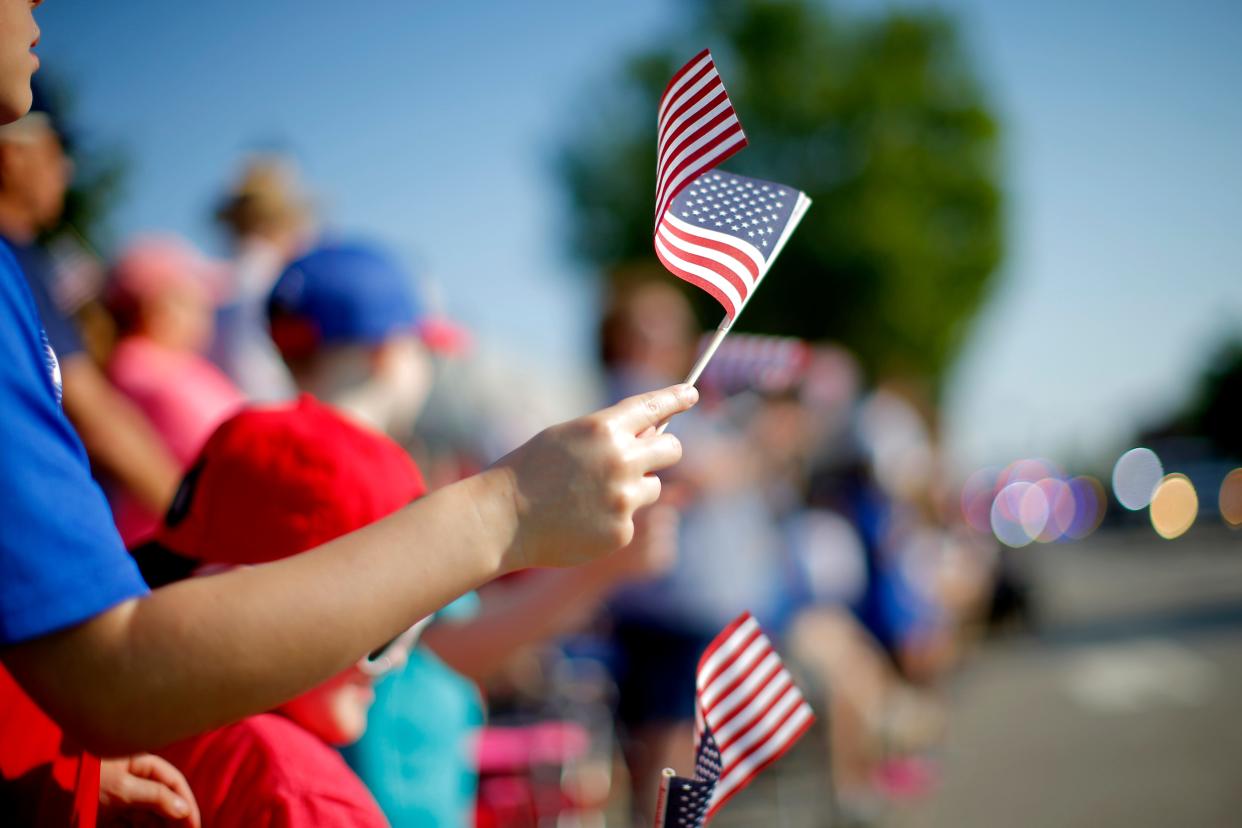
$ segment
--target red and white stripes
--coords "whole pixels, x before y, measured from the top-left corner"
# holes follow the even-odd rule
[[[721,770],[708,813],[709,818],[732,796],[767,766],[780,757],[814,722],[814,714],[768,639],[750,614],[745,612],[717,636],[700,660],[696,679],[698,700],[697,721],[700,739],[708,732],[719,750]]]
[[[747,140],[708,50],[703,50],[675,74],[664,92],[658,109],[657,174],[655,221],[657,225],[680,190],[702,173],[714,167],[746,145]]]
[[[766,268],[762,253],[752,245],[726,234],[691,225],[668,212],[660,221],[655,239],[655,249],[658,258],[670,271],[706,291],[720,302],[730,319],[735,318]]]

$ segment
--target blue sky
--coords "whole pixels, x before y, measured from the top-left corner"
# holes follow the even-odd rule
[[[222,0],[211,3],[76,3],[54,0],[39,10],[44,64],[76,87],[78,125],[92,142],[123,149],[131,160],[130,188],[113,221],[119,232],[170,228],[213,248],[209,206],[244,150],[273,145],[293,151],[312,181],[333,226],[385,241],[440,284],[448,310],[494,342],[509,343],[568,376],[590,365],[591,291],[566,256],[561,197],[550,162],[586,86],[608,75],[626,52],[675,25],[677,4],[645,0],[622,3],[433,3],[375,0],[362,4]],[[1101,457],[1120,449],[1129,430],[1175,403],[1212,344],[1242,321],[1242,5],[1228,2],[1052,2],[1035,4],[945,0],[936,4],[956,15],[1006,128],[1009,252],[997,290],[972,336],[950,389],[949,433],[962,464],[1002,462],[1024,454]],[[849,9],[877,10],[882,4],[851,0]]]

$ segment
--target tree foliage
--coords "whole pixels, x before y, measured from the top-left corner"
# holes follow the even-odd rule
[[[655,160],[654,119],[658,97],[676,68],[704,45],[710,46],[751,143],[724,165],[725,169],[798,186],[815,202],[738,325],[750,330],[840,341],[855,351],[872,375],[919,377],[938,385],[988,287],[1002,254],[1002,230],[998,127],[950,20],[935,13],[889,12],[875,18],[842,20],[813,0],[728,0],[692,5],[686,31],[631,57],[611,83],[590,91],[578,114],[580,128],[571,136],[561,156],[560,172],[570,198],[572,243],[576,252],[603,273],[655,261],[651,242]],[[704,323],[714,327],[721,314],[709,298],[692,291]]]

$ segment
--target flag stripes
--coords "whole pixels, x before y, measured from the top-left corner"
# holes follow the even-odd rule
[[[730,797],[747,784],[766,766],[781,756],[813,723],[815,716],[769,641],[750,613],[744,613],[719,634],[700,659],[696,680],[698,699],[696,720],[699,742],[710,741],[713,755],[718,754],[720,771],[707,813],[709,819]]]
[[[662,95],[657,115],[656,225],[680,191],[701,174],[713,168],[746,145],[747,140],[708,50],[704,50],[693,58],[675,74]]]

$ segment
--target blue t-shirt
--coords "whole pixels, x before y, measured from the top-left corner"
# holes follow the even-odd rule
[[[461,828],[473,824],[473,810],[478,781],[477,763],[474,754],[474,739],[485,718],[477,686],[444,664],[427,647],[415,647],[405,668],[381,681],[376,687],[376,700],[369,714],[367,732],[359,742],[342,750],[346,760],[373,793],[393,828]],[[470,592],[436,614],[445,619],[468,617],[476,612],[480,599]]]
[[[145,594],[147,588],[116,532],[104,494],[91,478],[85,450],[59,406],[59,369],[55,354],[47,340],[28,286],[8,246],[0,243],[0,645],[28,640],[86,620],[126,599]]]

